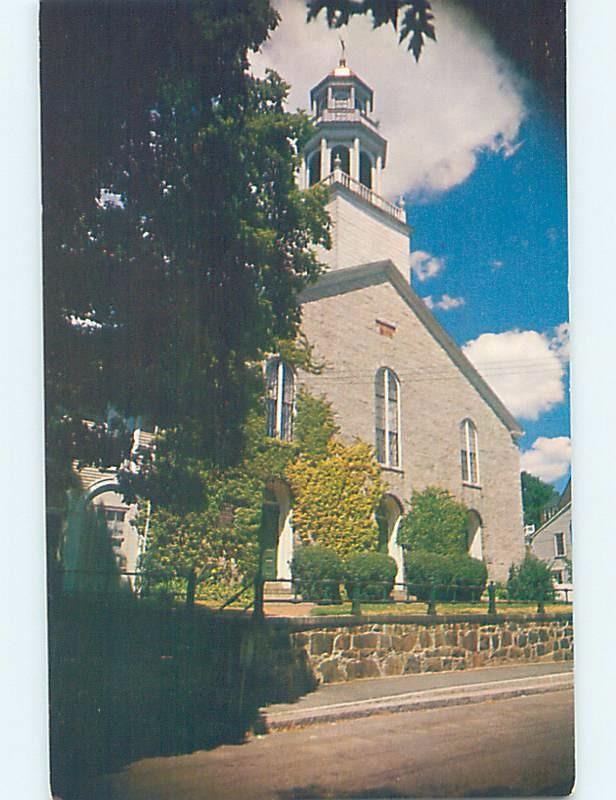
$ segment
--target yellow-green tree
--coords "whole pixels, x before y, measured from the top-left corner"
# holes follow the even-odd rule
[[[331,548],[343,557],[352,553],[376,550],[378,541],[378,529],[375,519],[375,512],[384,492],[380,469],[370,446],[360,440],[348,445],[332,439],[328,442],[326,452],[323,457],[318,459],[302,456],[287,467],[286,474],[294,495],[293,526],[304,544],[320,544]]]

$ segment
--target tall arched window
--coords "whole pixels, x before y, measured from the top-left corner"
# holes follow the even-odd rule
[[[477,429],[471,419],[464,419],[460,426],[460,450],[462,481],[466,483],[475,484],[479,484],[479,457]]]
[[[266,367],[267,413],[267,432],[270,436],[288,441],[292,440],[292,426],[294,395],[294,375],[291,369],[280,359],[276,357],[268,360]]]
[[[343,145],[336,145],[331,151],[331,155],[330,172],[333,172],[338,158],[340,159],[340,168],[345,174],[350,174],[350,155],[349,148]]]
[[[377,459],[383,466],[400,467],[400,444],[399,440],[400,422],[400,384],[396,375],[390,368],[382,367],[377,371],[375,381],[375,440]]]

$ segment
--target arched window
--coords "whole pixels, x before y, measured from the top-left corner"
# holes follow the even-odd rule
[[[360,170],[359,172],[360,182],[368,188],[372,188],[372,163],[368,154],[364,152],[360,152]]]
[[[338,157],[340,160],[340,168],[345,174],[350,174],[350,155],[349,148],[343,145],[336,145],[331,151],[331,156],[330,173],[334,170]]]
[[[377,459],[383,466],[400,467],[400,445],[399,440],[400,418],[400,384],[396,375],[390,368],[382,367],[377,371],[375,381],[375,440]]]
[[[308,172],[309,186],[313,186],[321,180],[321,155],[320,150],[316,150],[308,159]]]
[[[268,360],[266,367],[267,413],[267,432],[270,436],[288,441],[292,440],[292,426],[294,395],[294,375],[291,369],[279,358],[273,358]]]
[[[476,485],[479,484],[479,457],[477,429],[471,419],[464,419],[460,426],[460,450],[462,481],[468,483]]]

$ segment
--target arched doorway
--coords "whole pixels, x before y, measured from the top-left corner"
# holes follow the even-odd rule
[[[93,484],[86,493],[74,499],[69,511],[63,549],[64,581],[64,591],[109,591],[115,587],[134,588],[134,574],[137,568],[141,541],[135,521],[137,510],[136,504],[127,504],[119,491],[117,480],[113,477],[100,480]]]
[[[261,532],[263,552],[263,559],[262,564],[263,576],[266,580],[283,579],[289,580],[291,576],[290,562],[293,556],[293,533],[291,525],[291,498],[289,488],[281,481],[276,481],[265,490],[262,514],[262,528]]]
[[[467,519],[467,549],[468,553],[471,557],[483,561],[482,521],[478,512],[474,510],[470,510]]]
[[[375,515],[379,531],[379,540],[378,547],[379,551],[388,553],[395,560],[398,567],[396,578],[396,583],[404,583],[404,564],[403,551],[397,540],[398,527],[402,514],[402,507],[398,499],[388,494],[383,497]]]

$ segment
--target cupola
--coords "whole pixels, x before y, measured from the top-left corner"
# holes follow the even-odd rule
[[[410,280],[409,241],[411,232],[406,222],[406,214],[403,204],[395,205],[381,195],[382,174],[387,160],[387,140],[380,134],[378,122],[373,119],[374,91],[349,68],[343,56],[337,66],[311,90],[310,97],[315,133],[305,146],[298,178],[300,187],[304,189],[320,184],[328,187],[330,196],[327,207],[332,227],[331,249],[319,248],[319,259],[332,270],[343,269],[363,263],[389,260],[396,265],[406,280]]]
[[[346,61],[343,57],[337,67],[315,86],[310,93],[310,104],[317,132],[304,150],[303,185],[307,187],[326,179],[337,168],[350,178],[368,189],[381,194],[381,173],[386,164],[387,142],[379,133],[378,124],[371,116],[374,109],[374,95],[372,89],[347,66]]]

